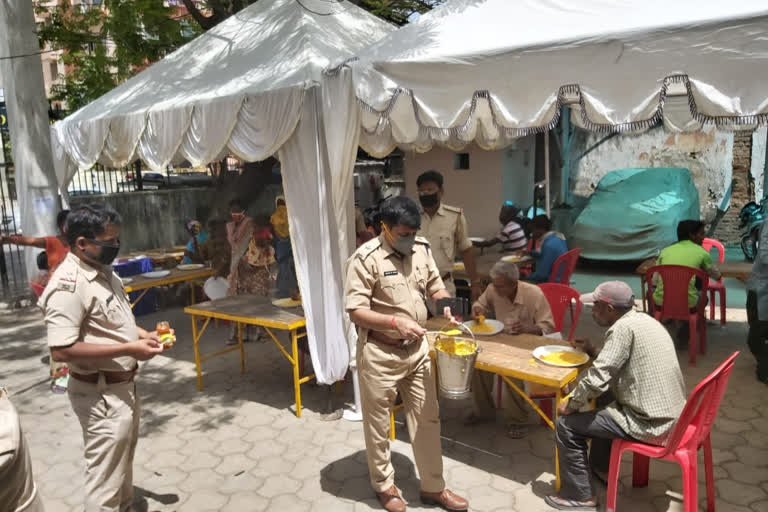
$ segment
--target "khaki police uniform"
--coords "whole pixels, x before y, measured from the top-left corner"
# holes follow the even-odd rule
[[[389,433],[389,417],[399,390],[406,412],[406,419],[421,483],[421,490],[425,492],[441,492],[444,488],[438,404],[427,339],[402,345],[397,330],[377,332],[360,327],[356,358],[360,385],[364,433],[371,483],[376,493],[388,490],[394,483],[394,470],[390,460]],[[417,236],[412,255],[404,258],[397,254],[383,234],[359,247],[349,262],[345,291],[345,308],[349,312],[359,309],[369,309],[378,313],[408,318],[424,326],[427,319],[425,299],[444,288],[427,241]]]
[[[18,414],[10,401],[4,388],[0,388],[0,509],[4,512],[43,512],[44,508],[34,481],[29,450],[21,426]]]
[[[69,362],[71,375],[68,392],[72,407],[81,424],[85,448],[86,469],[85,482],[85,512],[124,512],[131,509],[133,498],[132,465],[138,436],[140,402],[131,373],[137,369],[137,360],[126,356],[110,359]],[[78,341],[95,344],[110,345],[132,342],[138,339],[138,331],[128,298],[120,278],[110,270],[97,270],[70,253],[56,271],[39,300],[45,314],[48,345],[52,348],[69,346]]]
[[[434,216],[431,216],[422,209],[421,214],[421,227],[418,234],[428,240],[436,264],[447,290],[451,296],[455,296],[456,290],[453,280],[452,275],[457,253],[462,253],[473,246],[467,235],[468,231],[466,219],[461,208],[446,205],[441,203]],[[431,310],[434,305],[430,304]],[[432,313],[436,314],[433,309]]]

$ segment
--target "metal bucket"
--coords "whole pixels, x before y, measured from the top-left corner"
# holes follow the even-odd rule
[[[465,399],[471,397],[471,383],[479,348],[475,340],[462,339],[438,334],[435,345],[436,360],[438,372],[439,391],[442,396],[451,399]],[[438,348],[441,342],[450,342],[461,341],[474,345],[474,351],[467,355],[461,355],[444,352]]]

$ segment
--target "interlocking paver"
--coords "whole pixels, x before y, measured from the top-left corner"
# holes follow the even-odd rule
[[[381,510],[369,483],[361,423],[320,420],[329,396],[326,387],[302,386],[303,418],[294,417],[290,372],[281,355],[268,344],[247,344],[246,375],[240,375],[235,354],[204,362],[205,391],[196,391],[194,364],[189,339],[189,321],[178,309],[139,319],[141,325],[152,325],[157,318],[170,319],[180,340],[172,351],[143,365],[137,383],[143,399],[141,436],[135,460],[136,510],[185,511],[362,511]],[[467,427],[462,423],[470,402],[442,400],[441,405],[444,463],[447,485],[471,498],[472,511],[551,512],[541,498],[554,490],[552,431],[533,423],[527,439],[515,441],[506,437],[500,422]],[[82,442],[79,424],[71,411],[66,395],[52,395],[46,387],[47,366],[39,362],[45,352],[38,314],[27,311],[20,314],[33,329],[19,329],[14,320],[20,316],[0,313],[0,349],[14,355],[3,360],[3,376],[21,416],[32,452],[34,471],[47,511],[70,512],[82,510],[83,475]],[[768,413],[754,378],[754,363],[747,351],[739,357],[712,436],[719,510],[731,512],[765,512],[768,499]],[[620,510],[627,512],[682,512],[681,472],[676,464],[652,461],[648,488],[631,489],[631,456],[623,457],[619,491]],[[710,328],[707,355],[700,356],[697,368],[687,367],[687,353],[679,353],[689,390],[732,350],[738,349],[746,333],[742,323],[729,321],[725,329]],[[418,501],[418,479],[403,415],[398,413],[397,441],[391,444],[397,482],[413,512],[433,510]],[[227,328],[211,329],[204,338],[205,351],[218,348],[228,333]],[[600,337],[586,310],[578,331],[595,339]],[[700,484],[700,504],[704,504],[704,486]],[[18,335],[7,337],[9,324]],[[342,400],[352,400],[349,388]],[[699,481],[703,481],[703,468],[700,461]],[[597,489],[602,500],[605,489]]]

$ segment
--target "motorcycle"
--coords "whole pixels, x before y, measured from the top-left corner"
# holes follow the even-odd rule
[[[739,217],[740,221],[739,228],[743,230],[740,243],[744,255],[747,261],[754,261],[757,252],[759,241],[759,231],[765,219],[766,207],[768,203],[768,196],[764,196],[759,205],[753,201],[749,202],[740,210]]]

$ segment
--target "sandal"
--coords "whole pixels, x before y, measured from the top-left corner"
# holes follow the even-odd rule
[[[521,439],[525,438],[528,434],[529,430],[527,425],[513,424],[508,426],[507,432],[506,434],[508,438],[515,439]]]
[[[567,499],[554,495],[552,496],[545,496],[544,500],[549,506],[558,510],[582,511],[597,512],[597,504],[592,504],[588,502],[584,502]]]

